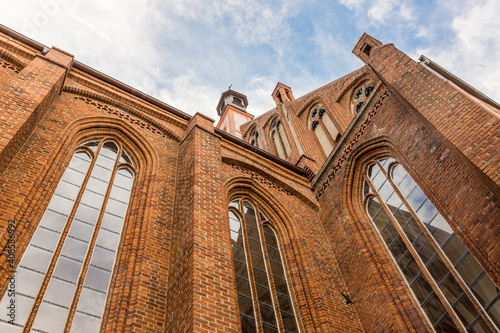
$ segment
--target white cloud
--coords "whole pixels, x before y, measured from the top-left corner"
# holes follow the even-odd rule
[[[449,70],[496,101],[500,101],[500,38],[498,34],[500,30],[500,22],[497,15],[500,11],[500,2],[496,0],[490,0],[463,11],[453,18],[452,27],[456,37],[441,47],[436,47],[425,49],[419,49],[419,51]]]

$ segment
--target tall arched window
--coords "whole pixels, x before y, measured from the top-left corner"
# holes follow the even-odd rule
[[[443,217],[404,168],[392,158],[385,158],[373,162],[368,168],[364,178],[364,190],[367,211],[417,299],[432,325],[437,332],[455,332],[466,330],[470,332],[496,332],[500,326],[500,290],[465,246]]]
[[[259,141],[258,143],[259,133],[255,125],[249,132],[250,134],[248,138],[248,142],[252,145],[256,147],[259,147]]]
[[[311,108],[309,115],[309,126],[310,130],[315,132],[315,134],[320,144],[324,151],[326,156],[330,154],[340,137],[340,133],[337,128],[332,121],[322,105],[318,104]]]
[[[239,198],[232,201],[229,206],[229,216],[235,274],[242,332],[257,332],[257,327],[261,327],[263,332],[299,332],[290,296],[278,243],[276,236],[265,214],[247,199]]]
[[[282,122],[276,118],[271,122],[270,137],[274,147],[277,154],[280,158],[285,159],[290,155],[291,149],[288,141],[286,135]]]
[[[21,332],[23,327],[35,332],[61,332],[68,328],[70,332],[99,332],[117,251],[134,181],[133,166],[131,160],[120,144],[110,140],[102,140],[89,142],[77,148],[57,187],[45,212],[17,268],[15,305],[17,310],[14,325],[5,323],[12,319],[5,316],[5,311],[0,312],[0,330],[8,329],[13,332]],[[0,307],[4,309],[12,299],[6,292],[0,303]]]

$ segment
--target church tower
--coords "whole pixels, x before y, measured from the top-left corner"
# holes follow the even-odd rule
[[[241,139],[243,134],[240,131],[240,126],[252,120],[254,116],[247,113],[246,108],[248,104],[247,96],[230,89],[222,94],[217,106],[217,112],[220,117],[220,119],[216,127],[228,133]]]

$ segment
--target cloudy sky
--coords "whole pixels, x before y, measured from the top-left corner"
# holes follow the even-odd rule
[[[48,46],[56,46],[74,54],[77,60],[86,64],[190,114],[198,111],[217,119],[215,109],[221,93],[232,84],[232,89],[248,95],[250,113],[258,115],[272,108],[274,103],[270,95],[278,81],[290,85],[296,98],[364,65],[351,52],[362,33],[366,32],[384,43],[392,43],[416,60],[420,54],[424,54],[495,100],[500,101],[500,0],[309,0],[305,1],[295,0],[141,0],[20,0],[4,4],[0,13],[0,23]]]

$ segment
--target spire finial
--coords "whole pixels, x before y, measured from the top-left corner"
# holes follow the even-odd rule
[[[229,90],[231,90],[232,84],[231,84],[228,89]]]

